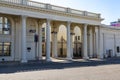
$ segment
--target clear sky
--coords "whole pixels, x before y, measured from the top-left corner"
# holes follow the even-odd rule
[[[110,22],[118,20],[119,17],[120,19],[120,9],[119,11],[120,5],[120,0],[32,0],[34,1],[46,3],[52,4],[60,6],[67,7],[75,9],[83,10],[91,12],[100,13],[101,13],[102,18],[106,19],[101,23],[107,24],[111,23]]]

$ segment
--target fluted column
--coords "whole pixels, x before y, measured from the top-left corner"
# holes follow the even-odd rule
[[[99,25],[99,29],[98,27],[99,31],[98,29],[98,56],[99,54],[98,58],[103,59],[104,55],[103,57],[103,37],[102,30]]]
[[[70,34],[70,28],[71,22],[67,22],[67,59],[70,60],[72,59],[71,54],[71,49],[70,51],[71,47]]]
[[[58,58],[57,49],[57,30],[55,26],[52,32],[52,55],[54,58]]]
[[[57,31],[54,35],[54,57],[57,58],[58,57],[57,50]]]
[[[27,17],[26,16],[22,16],[22,22],[21,35],[21,53],[22,51],[21,61],[22,63],[26,63],[27,62],[26,55],[26,19]]]
[[[89,31],[90,36],[88,37],[90,38],[89,41],[90,54],[90,58],[94,57],[93,56],[93,37],[92,28],[90,28]]]
[[[99,57],[98,46],[98,27],[95,27],[95,38],[96,42],[95,40],[96,49],[95,47],[96,51],[97,59]]]
[[[50,24],[51,20],[49,19],[47,19],[46,28],[46,61],[51,61],[50,56]]]
[[[83,42],[84,48],[83,47],[84,56],[83,54],[84,58],[83,56],[84,59],[89,59],[88,55],[87,46],[87,24],[85,24],[84,27],[84,35],[83,33],[84,37],[84,44]]]
[[[70,38],[71,42],[71,56],[73,59],[73,37],[74,33],[71,33],[71,38],[70,36],[71,40]]]
[[[38,45],[39,43],[38,47],[39,45],[39,51],[38,56],[39,60],[42,60],[42,26],[43,22],[41,21],[39,21],[39,25],[38,30],[39,34],[38,37],[39,35],[39,40]]]

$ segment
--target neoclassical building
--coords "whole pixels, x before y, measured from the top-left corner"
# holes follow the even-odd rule
[[[41,2],[36,2],[28,0],[0,0],[0,61],[15,61],[26,62],[29,60],[37,60],[35,59],[42,60],[44,56],[45,57],[47,61],[51,61],[51,57],[56,58],[65,58],[69,60],[71,60],[75,58],[82,58],[84,59],[97,58],[118,57],[120,56],[120,28],[114,28],[114,27],[101,24],[102,19],[100,14],[91,12],[78,10],[69,8],[62,7],[49,4],[39,3]]]

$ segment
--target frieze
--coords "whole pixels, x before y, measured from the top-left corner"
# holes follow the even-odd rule
[[[0,3],[0,6],[12,8],[16,9],[20,9],[29,11],[38,12],[50,14],[62,16],[76,18],[81,18],[93,20],[99,20],[97,21],[101,20],[101,19],[93,17],[85,16],[83,16],[71,13],[67,13],[59,11],[52,10],[48,10],[40,8],[33,7],[29,6],[26,6],[14,4],[11,4],[7,3],[9,4],[6,3],[2,4],[4,3]]]

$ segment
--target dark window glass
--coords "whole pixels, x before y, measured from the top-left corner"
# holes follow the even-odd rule
[[[45,28],[42,28],[42,32],[46,31],[45,30]]]
[[[75,36],[75,40],[77,40],[77,36]]]
[[[11,54],[11,43],[0,43],[0,56],[10,56]]]
[[[78,36],[78,40],[80,40],[80,36]]]
[[[117,53],[119,53],[120,51],[119,46],[117,46]]]

